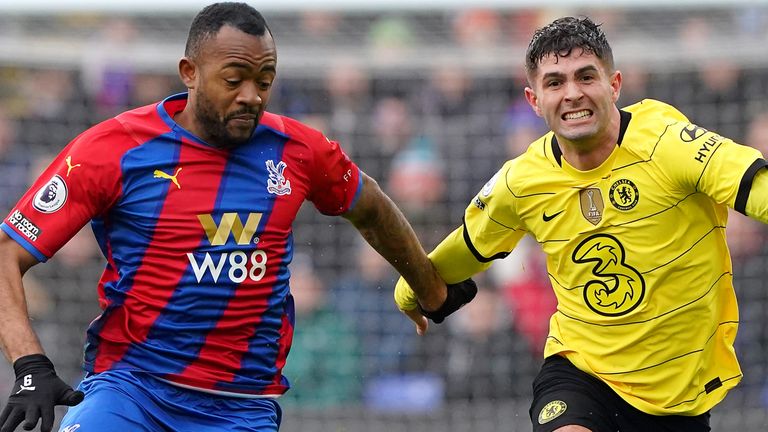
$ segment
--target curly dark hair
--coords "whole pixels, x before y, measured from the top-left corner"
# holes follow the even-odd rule
[[[214,37],[224,25],[228,25],[248,34],[256,36],[262,36],[266,33],[271,33],[264,18],[257,10],[245,3],[233,2],[222,2],[208,5],[196,15],[191,24],[185,50],[185,56],[192,58],[196,57],[199,53],[200,48],[204,42]]]
[[[587,53],[595,54],[609,70],[613,70],[614,64],[612,50],[602,29],[588,17],[562,17],[543,27],[536,30],[527,49],[525,66],[527,75],[531,77],[535,75],[539,62],[545,57],[551,54],[557,58],[570,56],[574,49],[580,49]]]

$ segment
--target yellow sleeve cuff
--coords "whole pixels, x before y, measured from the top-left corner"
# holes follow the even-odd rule
[[[450,234],[430,253],[429,257],[441,278],[449,284],[460,282],[488,268],[490,264],[477,261],[463,239],[463,227],[459,227]],[[417,308],[417,296],[408,283],[402,277],[396,282],[394,293],[395,303],[400,310],[407,311]]]
[[[394,295],[395,302],[398,308],[402,311],[407,311],[415,309],[418,305],[416,295],[404,278],[400,277],[395,286]]]

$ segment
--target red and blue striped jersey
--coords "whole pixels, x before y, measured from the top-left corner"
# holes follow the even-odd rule
[[[179,94],[156,104],[128,111],[87,130],[68,144],[1,224],[0,228],[41,261],[47,260],[89,220],[107,263],[97,289],[102,313],[88,326],[83,367],[93,373],[116,369],[145,371],[179,385],[210,391],[257,397],[283,394],[290,386],[281,372],[291,345],[294,320],[293,302],[289,288],[289,265],[293,254],[292,224],[304,200],[310,200],[323,215],[339,215],[352,208],[362,186],[361,172],[336,143],[314,129],[286,117],[265,112],[250,141],[239,147],[225,150],[212,147],[176,124],[172,118],[186,106],[187,94]]]

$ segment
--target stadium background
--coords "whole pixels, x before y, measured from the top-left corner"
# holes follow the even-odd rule
[[[316,125],[341,143],[363,170],[374,176],[406,213],[428,250],[460,222],[465,203],[504,162],[545,130],[522,99],[522,58],[533,29],[561,15],[586,14],[603,23],[624,78],[622,106],[649,97],[675,104],[697,124],[768,152],[768,4],[764,1],[615,1],[551,2],[547,9],[532,1],[392,1],[307,3],[286,0],[269,5],[251,2],[266,15],[279,47],[279,74],[270,109]],[[297,254],[292,285],[297,301],[297,333],[286,371],[295,386],[284,399],[284,431],[530,431],[527,415],[531,380],[537,369],[549,314],[554,306],[537,246],[526,242],[478,280],[482,291],[477,300],[422,339],[395,309],[390,296],[395,276],[344,220],[324,217],[305,205],[295,228]],[[88,126],[130,107],[146,104],[182,89],[175,73],[191,18],[205,1],[127,2],[11,1],[0,1],[0,212],[6,213],[53,154]],[[742,316],[737,345],[745,375],[741,385],[713,412],[713,430],[765,430],[768,425],[768,304],[767,228],[734,214],[728,231]],[[33,322],[60,375],[74,384],[80,377],[79,365],[86,324],[98,313],[95,285],[103,265],[87,227],[47,264],[36,267],[25,277]],[[10,366],[2,365],[0,394],[8,394],[12,380]]]

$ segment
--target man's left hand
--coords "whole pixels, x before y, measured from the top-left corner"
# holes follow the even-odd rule
[[[461,282],[453,284],[447,284],[447,298],[441,307],[434,311],[426,311],[419,305],[418,309],[424,317],[428,318],[438,324],[443,322],[446,317],[455,312],[473,299],[477,293],[477,287],[475,282],[470,278]]]

